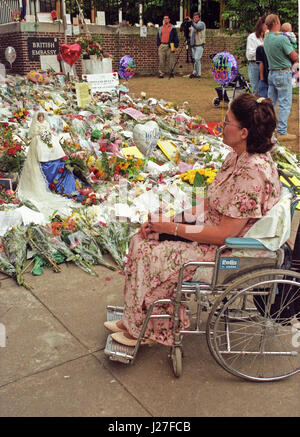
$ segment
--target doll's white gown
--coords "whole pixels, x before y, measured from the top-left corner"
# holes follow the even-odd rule
[[[61,194],[71,197],[76,190],[75,180],[74,175],[65,168],[65,162],[62,158],[66,156],[59,142],[58,136],[52,134],[50,126],[45,113],[44,116],[44,121],[40,122],[38,118],[39,111],[35,116],[30,127],[28,135],[31,139],[31,143],[28,152],[21,174],[17,191],[18,198],[22,201],[30,200],[47,218],[56,210],[63,215],[68,215],[72,213],[72,208],[77,208],[79,204],[59,194],[56,194],[50,190],[49,186]],[[50,133],[51,143],[51,148],[42,139],[42,134],[46,131]]]

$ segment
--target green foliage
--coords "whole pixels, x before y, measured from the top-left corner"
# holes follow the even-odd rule
[[[227,0],[226,5],[223,10],[222,16],[225,20],[229,19],[237,23],[238,31],[252,32],[257,21],[260,16],[272,13],[277,14],[280,18],[282,23],[283,22],[289,21],[292,25],[294,32],[296,32],[298,28],[298,0],[284,0],[286,1],[278,0]],[[216,0],[220,2],[222,0]]]
[[[242,34],[233,53],[239,60],[239,64],[242,65],[246,64],[246,59],[245,55],[247,35],[252,32],[259,17],[273,13],[280,17],[281,23],[286,22],[290,22],[295,33],[297,33],[298,27],[298,0],[227,0],[224,8],[222,12],[222,18],[226,20],[231,20],[234,26],[234,30],[227,30],[231,32],[243,33]],[[220,2],[222,0],[216,0]]]

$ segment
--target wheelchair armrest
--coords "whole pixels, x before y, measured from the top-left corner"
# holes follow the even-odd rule
[[[238,237],[234,238],[227,238],[225,241],[226,246],[231,249],[261,249],[266,250],[266,248],[262,243],[257,240],[253,238],[243,238]]]

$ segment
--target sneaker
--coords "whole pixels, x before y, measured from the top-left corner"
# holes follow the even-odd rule
[[[170,73],[170,78],[174,78],[174,73]]]
[[[189,75],[189,78],[196,78],[197,76],[193,73]]]
[[[277,138],[278,141],[291,141],[296,139],[296,135],[286,133],[285,135],[278,135]]]
[[[164,78],[164,76],[165,75],[161,74],[160,73],[159,78]]]

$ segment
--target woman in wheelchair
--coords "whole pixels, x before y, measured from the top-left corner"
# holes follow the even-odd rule
[[[232,101],[223,123],[223,142],[232,148],[215,179],[209,187],[206,199],[184,215],[184,222],[178,222],[177,218],[169,219],[160,215],[149,215],[148,221],[132,239],[129,246],[128,260],[125,268],[124,311],[122,320],[105,322],[105,327],[113,332],[112,337],[115,341],[128,346],[134,346],[146,316],[146,312],[154,300],[173,297],[180,266],[189,261],[214,261],[217,248],[224,243],[227,237],[240,237],[277,202],[280,196],[281,186],[276,166],[269,152],[273,145],[272,136],[276,126],[276,118],[271,100],[257,97],[251,94],[242,94]],[[169,346],[173,344],[172,319],[150,319],[145,334],[145,343],[157,342]],[[154,307],[154,314],[172,313],[172,304],[162,303]],[[186,329],[189,325],[189,319],[183,306],[180,312],[180,326]],[[186,271],[185,282],[193,277],[195,266]]]

